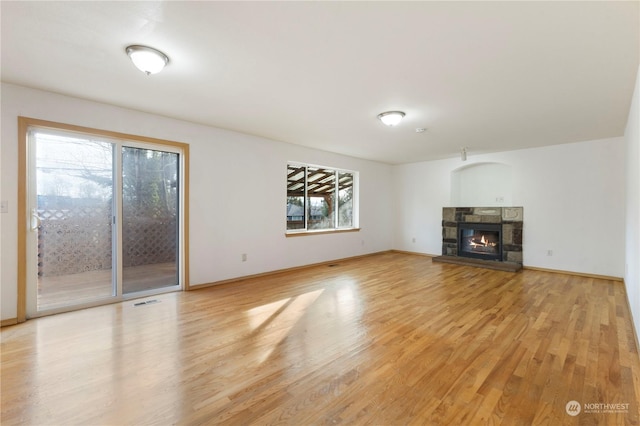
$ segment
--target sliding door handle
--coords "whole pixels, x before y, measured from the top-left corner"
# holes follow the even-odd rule
[[[31,231],[37,231],[41,225],[41,218],[38,216],[36,208],[32,208],[31,215],[31,224],[30,222]]]

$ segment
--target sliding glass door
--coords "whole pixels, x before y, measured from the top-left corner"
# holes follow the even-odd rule
[[[29,219],[27,234],[27,316],[32,316],[106,303],[125,298],[181,289],[181,205],[181,149],[55,129],[33,127],[28,130],[28,189]]]
[[[178,171],[179,157],[177,153],[142,148],[122,147],[122,167],[123,171],[122,190],[122,232],[123,294],[178,285],[178,269],[179,237],[178,226],[179,198]]]
[[[36,155],[32,172],[33,186],[30,229],[35,243],[32,254],[36,256],[36,268],[31,270],[36,287],[35,300],[38,311],[58,308],[87,301],[113,298],[116,294],[114,267],[113,197],[114,191],[113,166],[114,145],[108,142],[48,132],[32,132],[32,152]]]

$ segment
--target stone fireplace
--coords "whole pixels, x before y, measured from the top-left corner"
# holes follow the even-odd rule
[[[452,207],[443,209],[442,230],[442,258],[464,258],[485,261],[502,262],[522,265],[523,207]]]

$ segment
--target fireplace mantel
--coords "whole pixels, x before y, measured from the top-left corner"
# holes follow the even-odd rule
[[[459,223],[478,223],[495,224],[501,226],[502,259],[497,261],[514,263],[521,266],[523,259],[523,248],[522,244],[523,236],[523,207],[444,207],[443,211],[442,228],[442,255],[449,257],[458,257],[458,240],[459,236],[458,227]]]

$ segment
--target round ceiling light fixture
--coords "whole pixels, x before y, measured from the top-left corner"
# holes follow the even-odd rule
[[[151,47],[139,45],[131,45],[126,48],[126,52],[136,67],[141,71],[148,75],[160,72],[169,62],[169,58],[163,53]]]
[[[405,113],[401,111],[388,111],[380,114],[376,117],[379,119],[387,126],[394,126],[400,123],[403,118],[405,117]]]

